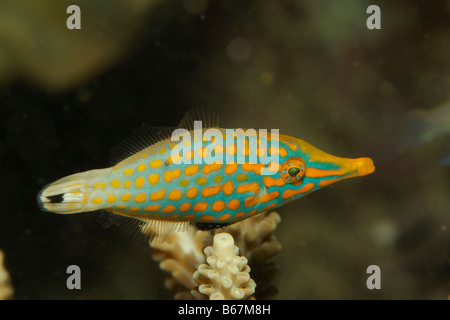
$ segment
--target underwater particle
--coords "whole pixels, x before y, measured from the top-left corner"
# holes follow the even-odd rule
[[[398,236],[398,231],[395,225],[390,221],[380,221],[380,222],[374,225],[372,232],[372,236],[374,240],[378,243],[383,246],[389,246],[393,245]]]

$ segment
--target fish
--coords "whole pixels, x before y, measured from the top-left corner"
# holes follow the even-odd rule
[[[345,158],[331,155],[298,138],[279,134],[279,130],[225,129],[220,127],[218,115],[209,111],[194,109],[187,112],[177,127],[171,128],[142,127],[112,150],[112,166],[73,174],[46,185],[36,196],[41,210],[62,214],[71,214],[104,210],[114,217],[126,217],[138,223],[141,229],[151,230],[151,241],[163,241],[171,231],[184,231],[192,223],[200,230],[209,230],[226,226],[274,209],[341,180],[368,175],[374,172],[375,168],[371,157]]]

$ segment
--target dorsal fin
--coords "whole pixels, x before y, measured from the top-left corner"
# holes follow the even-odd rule
[[[135,131],[133,134],[126,138],[117,145],[111,150],[110,159],[110,164],[114,165],[124,160],[138,152],[146,148],[163,140],[170,138],[172,133],[176,128],[164,127],[149,127],[143,126]]]
[[[208,128],[219,127],[219,115],[212,111],[199,108],[195,108],[188,110],[179,123],[178,128],[182,128],[186,129],[190,131],[194,130],[194,121],[202,121],[202,128]]]
[[[170,139],[173,132],[176,128],[172,127],[149,127],[143,126],[122,141],[111,150],[110,159],[110,165],[115,165],[140,151],[165,139]],[[214,112],[198,108],[194,108],[186,112],[179,124],[178,128],[183,128],[189,130],[189,131],[194,130],[194,121],[202,121],[202,127],[205,128],[219,127],[219,116]]]

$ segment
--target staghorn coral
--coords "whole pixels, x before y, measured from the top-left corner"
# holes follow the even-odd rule
[[[199,264],[206,262],[202,250],[204,247],[212,242],[212,236],[209,232],[199,231],[193,226],[189,226],[188,230],[184,232],[172,232],[164,242],[153,242],[149,244],[153,248],[152,253],[153,259],[160,262],[160,268],[168,272],[172,275],[166,279],[165,283],[167,288],[177,292],[175,295],[175,299],[192,299],[190,292],[194,287],[198,285],[192,276]]]
[[[204,248],[213,244],[213,233],[226,232],[232,236],[236,245],[240,250],[241,255],[248,259],[248,264],[252,270],[252,277],[257,284],[256,293],[252,296],[258,299],[273,298],[277,291],[272,283],[278,267],[270,260],[281,248],[280,243],[274,238],[273,233],[281,219],[278,213],[272,212],[258,215],[227,227],[209,232],[205,231],[198,231],[193,225],[185,232],[172,232],[165,241],[161,243],[154,242],[149,245],[153,248],[152,257],[160,263],[160,268],[171,275],[165,280],[166,287],[176,292],[175,299],[204,299],[208,297],[193,289],[204,283],[198,283],[199,279],[193,279],[194,272],[198,271],[199,266],[207,261],[203,253]]]
[[[256,284],[250,277],[250,268],[247,264],[248,260],[244,257],[238,256],[239,248],[235,246],[233,237],[227,233],[219,233],[214,236],[213,245],[204,249],[207,264],[201,264],[192,277],[199,283],[198,289],[191,292],[195,297],[200,298],[199,293],[206,295],[212,300],[222,300],[226,299],[231,300],[243,299],[247,298],[253,294],[255,290]]]
[[[2,300],[11,299],[13,295],[13,289],[11,284],[10,281],[9,275],[7,271],[4,267],[3,265],[4,255],[2,251],[0,249],[0,300]]]
[[[272,284],[277,271],[279,267],[271,260],[281,249],[281,243],[275,239],[273,233],[281,220],[279,213],[273,212],[264,213],[225,228],[224,231],[231,234],[240,250],[241,255],[246,256],[252,271],[252,277],[256,282],[258,286],[255,295],[255,299],[265,299],[274,298],[278,291]]]

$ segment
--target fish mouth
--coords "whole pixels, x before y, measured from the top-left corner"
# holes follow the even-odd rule
[[[355,177],[360,177],[368,175],[375,171],[375,167],[372,159],[367,157],[360,158],[354,158],[356,159],[348,158],[340,158],[339,165],[341,168],[341,172],[346,173],[342,175],[342,179],[345,179]]]
[[[375,171],[375,167],[372,159],[367,157],[363,157],[363,158],[354,159],[355,164],[357,169],[356,168],[356,172],[357,176],[365,176],[370,174],[374,172]]]

